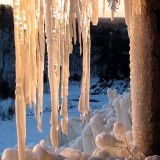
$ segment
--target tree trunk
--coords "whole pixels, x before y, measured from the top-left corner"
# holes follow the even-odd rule
[[[158,4],[155,8],[152,0],[141,0],[142,4],[141,9],[141,15],[137,15],[135,11],[132,11],[132,22],[130,26],[131,30],[130,46],[131,48],[130,52],[131,84],[131,95],[133,110],[132,114],[133,118],[133,134],[136,146],[138,146],[141,151],[148,156],[155,154],[160,155],[160,27],[160,14]]]

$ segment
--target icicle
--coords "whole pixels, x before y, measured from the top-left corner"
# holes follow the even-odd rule
[[[114,21],[114,12],[111,8],[111,21]]]
[[[124,0],[125,16],[125,21],[128,28],[128,33],[130,38],[130,28],[132,16],[132,0]]]
[[[16,97],[15,102],[15,106],[17,130],[18,148],[18,153],[19,159],[24,160],[25,158],[25,146],[26,128],[26,110],[24,94],[24,72],[25,58],[23,52],[25,51],[24,46],[24,34],[23,21],[22,16],[23,18],[24,14],[23,12],[25,8],[22,7],[24,7],[24,3],[20,1],[16,0],[14,0],[14,10],[13,8],[14,16],[14,30],[15,44],[16,62],[16,90],[15,95]]]
[[[81,118],[83,122],[85,114],[85,105],[86,99],[85,101],[86,96],[85,98],[86,83],[86,79],[87,63],[87,49],[86,51],[87,47],[87,43],[86,45],[87,41],[86,29],[84,26],[82,31],[83,47],[83,69],[82,78],[81,93],[81,107],[79,111],[82,112]]]
[[[43,1],[41,0],[40,3],[40,18],[38,26],[38,41],[37,48],[38,64],[38,104],[37,113],[38,129],[41,133],[42,131],[42,123],[43,107],[43,79],[44,63],[45,46],[44,29],[44,14]]]
[[[131,26],[132,14],[132,0],[129,0],[129,11],[128,24],[128,34],[130,38],[130,30]]]
[[[87,115],[89,110],[90,110],[89,100],[90,86],[90,57],[91,49],[90,51],[91,47],[91,43],[90,34],[90,30],[87,32],[89,32],[88,35],[88,53],[87,62],[88,60],[87,65],[87,73],[88,71],[87,76],[87,80],[86,84],[87,82],[86,86],[87,84],[86,89],[86,111]]]
[[[125,14],[125,20],[127,26],[129,23],[129,0],[124,0],[124,4]]]
[[[92,23],[93,25],[97,25],[98,21],[98,15],[99,17],[98,12],[98,6],[99,8],[98,0],[93,0],[92,4],[93,2],[92,7]]]
[[[62,95],[61,93],[62,99],[61,110],[60,114],[65,118],[63,119],[61,119],[62,132],[65,134],[67,134],[68,124],[68,100],[67,102],[68,93],[69,75],[69,62],[70,44],[70,38],[71,38],[70,34],[71,30],[74,30],[74,26],[72,28],[72,26],[74,19],[72,18],[75,18],[73,14],[69,22],[69,15],[72,15],[70,14],[69,13],[69,8],[68,6],[70,5],[69,1],[66,1],[64,11],[65,11],[64,14],[66,15],[65,20],[65,25],[64,29],[65,29],[64,39],[65,45],[64,44],[65,51],[63,55],[62,72],[62,78],[61,82],[62,88]],[[76,31],[72,31],[74,32]],[[69,24],[70,23],[72,24]]]
[[[95,11],[92,12],[91,7],[93,4],[91,6],[91,1],[87,2],[89,3],[83,5],[82,16],[82,31],[83,49],[83,67],[82,80],[81,91],[81,95],[80,97],[78,110],[83,113],[81,115],[82,122],[84,119],[85,114],[87,114],[89,109],[89,100],[90,78],[90,66],[89,68],[90,62],[90,22],[92,17],[92,20],[95,20],[95,16],[94,18],[92,13]]]
[[[26,105],[29,105],[31,109],[32,105],[31,103],[32,87],[32,77],[31,72],[32,74],[31,65],[30,49],[30,31],[29,29],[31,25],[30,17],[29,16],[27,17],[26,15],[29,15],[29,12],[26,1],[25,3],[26,9],[25,13],[24,17],[25,15],[24,25],[25,28],[24,29],[26,33],[25,36],[25,57],[26,61],[25,66],[25,83],[24,81],[25,85],[25,101]]]
[[[103,0],[103,18],[105,15],[105,10],[106,4],[106,0]]]
[[[74,13],[73,18],[73,25],[74,37],[74,45],[76,45],[77,38],[76,33],[76,15]]]
[[[37,79],[37,69],[36,54],[36,26],[35,24],[36,20],[35,7],[35,3],[32,3],[30,9],[31,27],[31,31],[30,42],[31,46],[30,46],[31,62],[32,78],[32,100],[34,109],[35,117],[36,115],[36,95]]]
[[[57,31],[56,14],[56,1],[52,1],[54,2],[53,4],[51,0],[46,0],[45,3],[46,4],[45,8],[46,18],[45,16],[46,28],[46,34],[47,38],[46,43],[47,41],[48,60],[48,66],[49,80],[51,91],[51,119],[50,121],[51,125],[50,134],[51,142],[54,147],[56,152],[58,151],[58,128],[59,130],[58,121],[58,110],[59,106],[58,97],[59,94],[58,89],[58,85],[59,77],[58,79],[59,72],[58,59],[57,50],[58,52],[56,32]],[[52,23],[52,19],[53,17],[53,21]]]

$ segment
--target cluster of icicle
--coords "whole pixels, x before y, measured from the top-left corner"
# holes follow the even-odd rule
[[[44,64],[45,42],[45,35],[46,39],[48,56],[48,72],[51,94],[51,126],[50,135],[52,144],[57,152],[58,146],[58,128],[59,130],[58,121],[59,99],[59,92],[60,76],[61,78],[61,95],[62,99],[61,110],[60,114],[64,117],[61,121],[63,133],[67,134],[67,123],[68,119],[67,106],[68,86],[69,76],[69,56],[72,51],[72,37],[74,40],[74,44],[76,44],[77,38],[76,30],[78,30],[80,47],[80,55],[83,51],[83,69],[81,93],[78,110],[82,112],[81,119],[83,120],[85,115],[89,109],[89,100],[90,78],[90,47],[91,43],[90,38],[90,21],[95,26],[98,22],[98,0],[22,0],[14,0],[13,6],[14,14],[14,22],[16,61],[16,117],[18,141],[19,159],[23,160],[25,156],[26,119],[26,106],[34,107],[35,116],[38,122],[38,130],[42,132],[43,98],[43,78]],[[38,105],[36,109],[36,100],[38,96]],[[76,20],[78,24],[78,29],[76,29]],[[105,0],[103,7],[105,11]],[[83,48],[82,46],[81,39],[83,42]]]
[[[131,106],[131,94],[126,92],[121,95],[117,95],[117,90],[113,90],[109,89],[108,94],[109,103],[102,106],[100,110],[96,109],[93,113],[90,108],[88,115],[85,114],[84,121],[80,126],[80,132],[81,133],[77,134],[78,130],[78,125],[76,125],[82,121],[80,119],[72,117],[69,120],[68,128],[69,134],[67,135],[62,134],[61,135],[59,131],[59,141],[64,141],[60,144],[63,145],[58,151],[58,153],[55,153],[52,147],[51,142],[49,137],[46,138],[46,141],[42,140],[38,144],[33,147],[27,146],[25,150],[25,160],[78,160],[159,160],[160,156],[155,155],[147,157],[135,146],[131,128],[132,115]],[[18,160],[18,149],[9,149],[5,150],[2,156],[2,160]],[[68,143],[66,140],[67,137]]]

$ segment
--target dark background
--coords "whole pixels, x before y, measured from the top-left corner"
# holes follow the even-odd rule
[[[118,18],[113,22],[110,21],[110,19],[102,19],[100,18],[97,26],[91,26],[91,77],[99,77],[98,86],[91,86],[92,88],[96,88],[94,93],[90,94],[99,94],[106,91],[106,88],[111,86],[112,82],[120,80],[125,80],[128,85],[129,83],[129,76],[130,72],[129,65],[129,41],[126,24],[123,18]],[[14,33],[13,18],[12,7],[7,5],[0,5],[0,99],[4,99],[9,97],[14,98],[15,96],[15,58],[14,37]],[[70,81],[81,81],[82,69],[82,57],[79,52],[79,46],[78,42],[73,48],[73,52],[70,56]],[[47,63],[47,51],[45,54],[45,65],[44,78],[44,82],[48,82]]]

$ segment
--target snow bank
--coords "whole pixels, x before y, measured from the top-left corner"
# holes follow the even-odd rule
[[[59,136],[58,140],[61,147],[59,148],[58,153],[55,153],[50,140],[49,136],[47,136],[46,141],[43,140],[38,144],[33,147],[26,148],[26,160],[62,160],[66,159],[71,160],[136,160],[152,160],[156,159],[159,160],[160,157],[155,155],[153,156],[147,157],[142,153],[139,150],[135,145],[134,147],[134,141],[132,133],[132,111],[131,104],[130,93],[125,93],[119,96],[115,90],[109,89],[108,93],[109,99],[108,105],[103,105],[101,109],[97,109],[93,111],[90,109],[88,113],[84,118],[83,124],[80,119],[71,117],[68,122],[68,134],[66,135],[62,134],[61,127],[58,132]],[[18,150],[14,148],[13,149],[9,148],[4,151],[2,156],[2,160],[18,160]]]

